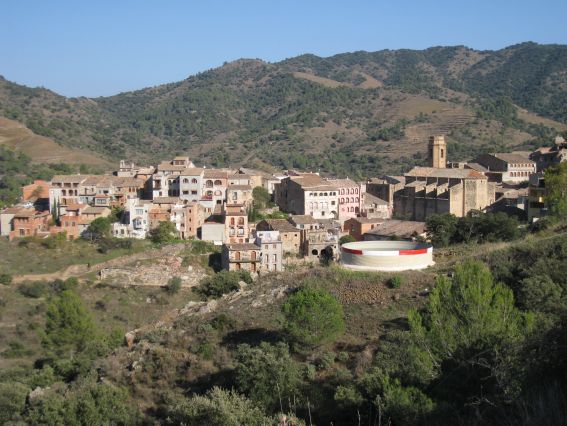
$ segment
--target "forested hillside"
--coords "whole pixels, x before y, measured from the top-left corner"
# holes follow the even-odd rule
[[[558,132],[567,130],[567,46],[525,43],[497,51],[477,51],[464,47],[436,47],[421,51],[406,50],[346,53],[327,58],[304,55],[271,64],[256,60],[239,60],[174,83],[103,98],[65,98],[43,88],[32,89],[0,79],[0,115],[20,121],[37,134],[50,137],[63,145],[91,150],[113,158],[126,157],[143,160],[169,157],[176,153],[187,152],[202,164],[218,166],[247,163],[259,167],[293,167],[363,177],[385,172],[397,172],[424,161],[427,136],[436,133],[447,134],[452,159],[459,160],[487,150],[527,149],[545,143]]]

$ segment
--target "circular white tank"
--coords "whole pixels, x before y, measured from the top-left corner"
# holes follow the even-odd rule
[[[423,269],[434,264],[433,259],[433,248],[430,244],[404,241],[363,241],[342,244],[340,251],[340,262],[342,266],[351,269],[377,271],[398,271]]]

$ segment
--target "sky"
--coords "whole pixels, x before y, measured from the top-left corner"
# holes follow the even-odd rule
[[[65,96],[105,96],[184,79],[191,75],[239,58],[257,58],[272,62],[306,53],[322,56],[361,50],[372,51],[403,48],[422,49],[433,46],[462,45],[483,50],[493,50],[526,41],[567,44],[567,0],[436,0],[343,1],[323,0],[201,0],[91,0],[2,0],[0,11],[0,75],[9,80],[32,87],[43,86]]]

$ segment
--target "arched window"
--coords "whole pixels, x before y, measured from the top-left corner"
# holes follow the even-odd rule
[[[197,179],[193,178],[191,181],[191,183],[195,184],[198,183]]]
[[[355,210],[356,213],[359,213],[359,207],[356,207]]]
[[[341,198],[340,201],[341,204],[344,204],[344,198]]]
[[[189,183],[189,180],[186,178],[184,178],[183,181],[183,183]]]
[[[206,186],[207,188],[211,188],[213,185],[213,181],[211,180],[207,180],[206,182]]]
[[[357,188],[355,188],[355,194],[358,194],[359,193],[359,189]]]
[[[236,251],[238,252],[235,252],[235,260],[240,260],[241,258],[240,252]]]
[[[214,186],[215,185],[219,186],[222,185],[222,181],[220,180],[215,180],[214,182]]]
[[[359,198],[357,196],[355,199],[356,204],[357,203],[359,202]]]
[[[230,225],[233,226],[235,225],[235,218],[231,218],[230,221]]]
[[[342,194],[340,195],[344,195],[345,191],[344,189],[341,189],[340,193]]]
[[[251,256],[251,258],[252,260],[256,260],[256,256],[257,256],[255,251],[252,251]]]
[[[238,225],[244,225],[244,219],[245,218],[242,217],[238,218]]]

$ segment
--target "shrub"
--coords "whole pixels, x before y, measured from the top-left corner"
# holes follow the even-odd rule
[[[403,283],[403,279],[402,276],[398,275],[395,275],[388,280],[388,286],[393,289],[397,289],[401,287]]]
[[[30,282],[21,284],[18,288],[19,292],[26,297],[33,298],[40,298],[46,294],[47,286],[46,282],[35,281],[37,282]]]
[[[355,238],[351,235],[345,235],[339,238],[339,244],[342,245],[347,243],[356,242],[356,238]]]
[[[167,221],[161,221],[157,227],[151,230],[149,234],[151,239],[154,243],[161,244],[174,242],[176,240],[178,233],[174,223]]]
[[[13,276],[11,274],[5,273],[0,273],[0,284],[6,285],[10,285],[11,284],[13,280]]]
[[[235,322],[233,318],[224,313],[222,313],[218,315],[211,321],[211,325],[215,330],[222,331],[229,329],[233,329],[235,325]]]
[[[253,281],[250,275],[247,271],[222,271],[209,277],[204,278],[195,291],[205,298],[218,298],[225,294],[239,290],[239,282],[243,281],[249,284]]]
[[[236,352],[235,380],[238,389],[267,409],[274,410],[279,409],[279,400],[286,401],[293,396],[301,381],[301,375],[298,366],[291,357],[287,345],[280,343],[273,345],[263,342],[259,346],[253,348],[246,344],[239,345]]]
[[[167,293],[172,295],[178,293],[181,288],[182,282],[181,278],[176,276],[169,280],[167,286],[166,284],[166,289]]]
[[[199,426],[238,426],[242,425],[259,426],[274,424],[272,419],[266,416],[263,411],[250,400],[234,391],[214,387],[204,395],[195,395],[189,398],[174,397],[166,400],[165,414],[171,424],[181,424]]]
[[[284,317],[284,329],[293,340],[303,345],[312,346],[317,346],[324,342],[333,340],[344,331],[345,326],[342,306],[338,302],[327,290],[305,287],[290,296],[283,306],[282,310]]]

